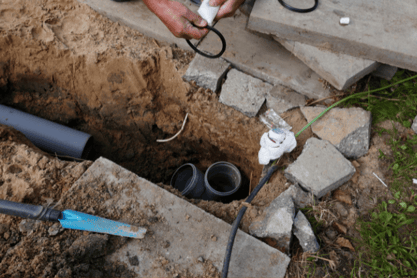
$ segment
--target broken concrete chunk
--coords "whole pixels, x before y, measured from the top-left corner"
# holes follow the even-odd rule
[[[294,163],[289,166],[285,171],[285,177],[292,182],[297,183],[306,190],[312,193],[319,198],[323,196],[327,193],[337,188],[349,180],[356,171],[350,162],[331,144],[328,141],[320,140],[316,138],[310,138],[307,141],[301,154]]]
[[[281,114],[293,108],[304,106],[306,103],[306,97],[300,94],[295,91],[280,85],[275,85],[272,89],[266,96],[266,104],[269,109],[273,109],[277,114]]]
[[[315,236],[311,226],[309,222],[305,216],[301,211],[298,211],[297,215],[294,220],[294,235],[297,237],[304,252],[308,252],[313,253],[318,251],[320,247]]]
[[[271,203],[264,213],[264,218],[259,221],[253,222],[249,228],[250,235],[251,234],[261,238],[271,238],[277,240],[277,246],[283,250],[288,253],[291,241],[292,235],[292,227],[295,214],[295,207],[293,202],[291,196],[282,194],[273,201]]]
[[[349,158],[358,158],[366,154],[369,150],[371,127],[371,113],[361,108],[333,108],[311,125],[313,133],[314,133],[323,140],[327,140],[331,143],[345,156]],[[309,122],[326,109],[323,107],[302,107],[301,111],[307,120]]]
[[[388,81],[391,80],[397,71],[398,69],[397,67],[384,64],[380,64],[380,66],[373,72],[372,73],[373,76],[382,78],[388,80]]]
[[[344,54],[331,52],[308,44],[283,39],[276,37],[273,38],[281,43],[285,48],[291,52],[319,75],[339,90],[344,90],[359,80],[366,75],[377,69],[380,64],[377,62]]]
[[[296,209],[304,208],[307,206],[313,206],[317,201],[313,194],[303,191],[297,184],[293,184],[285,191],[279,196],[290,196],[292,199],[294,203]]]
[[[230,64],[221,58],[217,59],[209,59],[197,54],[193,60],[190,64],[183,78],[186,82],[195,81],[198,86],[211,90],[215,92],[220,89],[222,81],[225,75]]]
[[[19,228],[20,232],[25,233],[30,233],[37,228],[37,226],[42,222],[38,220],[28,219],[23,219],[19,224]]]
[[[414,119],[413,123],[411,127],[413,131],[417,134],[417,115]]]
[[[234,69],[232,69],[227,75],[227,79],[222,88],[219,101],[224,104],[232,107],[249,117],[255,117],[265,100],[266,94],[272,89],[272,85]]]

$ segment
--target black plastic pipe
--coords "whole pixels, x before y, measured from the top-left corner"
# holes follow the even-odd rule
[[[236,234],[243,216],[247,210],[247,206],[242,206],[238,213],[237,217],[233,223],[229,238],[226,249],[225,257],[224,259],[222,273],[221,278],[227,278],[229,268],[232,251]],[[246,200],[245,203],[251,204],[250,203],[255,197],[264,185],[270,178],[274,172],[278,169],[278,165],[273,165],[268,171],[266,175],[265,175]]]
[[[4,200],[0,200],[0,213],[24,218],[27,219],[32,219],[45,221],[49,221],[58,222],[62,217],[61,211],[45,208],[39,205],[33,205],[20,203]]]
[[[48,152],[78,158],[87,158],[89,153],[91,150],[93,142],[91,135],[35,116],[6,106],[0,104],[0,124],[8,125],[23,133],[34,145]]]

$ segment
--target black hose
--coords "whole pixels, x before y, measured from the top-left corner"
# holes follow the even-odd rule
[[[240,210],[234,222],[233,222],[231,231],[227,245],[226,252],[223,264],[222,274],[221,278],[226,278],[228,274],[229,266],[233,247],[236,234],[242,218],[248,208],[244,205]],[[273,165],[268,171],[266,175],[265,175],[246,200],[245,202],[249,204],[255,197],[276,170],[278,167],[278,165]]]
[[[313,7],[306,9],[301,9],[295,8],[286,3],[282,0],[278,0],[278,1],[281,5],[289,10],[294,11],[292,12],[303,13],[307,13],[313,11],[317,8],[318,4],[318,0],[315,0],[315,3]]]
[[[216,29],[215,28],[208,25],[207,26],[203,28],[206,28],[212,31],[218,35],[221,40],[222,44],[222,48],[220,52],[218,54],[214,55],[210,55],[203,52],[198,49],[188,40],[186,38],[186,41],[191,48],[196,52],[204,57],[213,59],[218,58],[222,56],[226,49],[226,42],[224,36]],[[196,26],[195,26],[195,27],[199,28]]]
[[[42,207],[44,206],[34,205],[20,203],[4,200],[0,200],[0,213],[19,217],[32,219],[46,221],[51,221],[58,222],[62,217],[61,211],[56,210]]]

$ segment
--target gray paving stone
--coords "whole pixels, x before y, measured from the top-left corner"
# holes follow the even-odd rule
[[[195,58],[193,60],[190,64],[186,72],[183,77],[186,82],[195,81],[198,86],[208,89],[212,90],[214,92],[218,91],[220,88],[227,71],[230,65],[231,64],[220,58],[218,59],[212,59],[206,58],[201,55],[196,54]]]
[[[206,267],[213,267],[221,272],[226,247],[231,227],[232,226],[190,203],[104,158],[99,158],[91,166],[64,195],[60,201],[62,208],[73,209],[86,212],[93,210],[95,215],[131,224],[136,224],[148,220],[148,232],[143,239],[129,239],[119,248],[110,253],[106,253],[103,258],[107,264],[118,265],[123,265],[138,277],[174,277],[173,269],[181,276],[205,276]],[[284,277],[290,258],[276,249],[249,235],[239,230],[237,234],[230,265],[229,277]],[[94,203],[87,208],[83,206],[85,197],[88,192],[89,198],[102,201]],[[131,263],[131,256],[137,256],[138,265]],[[200,257],[204,258],[205,264],[197,263]],[[162,259],[164,264],[159,263]]]
[[[275,85],[272,89],[266,96],[266,104],[269,109],[273,109],[277,114],[280,114],[291,109],[298,107],[304,106],[306,103],[306,97],[286,87],[279,85]]]
[[[279,84],[292,89],[310,98],[317,99],[331,96],[329,88],[325,88],[320,80],[320,76],[298,59],[281,45],[270,37],[257,34],[246,29],[248,18],[239,11],[233,17],[221,19],[215,26],[223,35],[226,39],[227,44],[227,48],[222,57],[229,62],[236,68],[253,76],[275,85]],[[221,46],[218,36],[210,32],[200,45],[200,49],[212,53],[217,53]]]
[[[308,44],[283,39],[276,37],[273,38],[280,43],[289,51],[302,61],[314,71],[338,90],[344,90],[359,80],[366,75],[377,69],[380,63],[371,60],[354,57],[349,55],[331,52]]]
[[[413,123],[411,128],[412,128],[415,133],[417,134],[417,115],[414,119]]]
[[[292,230],[293,222],[295,215],[295,208],[294,203],[291,196],[287,194],[282,194],[274,200],[271,203],[266,209],[263,214],[263,219],[252,223],[249,229],[250,234],[254,235],[260,238],[271,238],[277,240],[277,245],[283,250],[288,253],[292,237]]]
[[[319,7],[313,12],[298,14],[286,9],[276,0],[257,0],[252,10],[248,27],[251,30],[278,37],[311,45],[338,53],[341,53],[371,60],[401,68],[417,71],[417,51],[416,53],[417,37],[415,33],[415,15],[417,11],[417,6],[415,0],[405,0],[400,2],[393,8],[391,1],[370,0],[366,1],[362,0],[338,1],[326,0],[320,1]],[[312,4],[302,0],[292,0],[291,5],[299,7],[308,7]],[[339,25],[340,17],[350,17],[350,24],[346,26]]]
[[[317,199],[316,199],[312,193],[309,193],[302,190],[298,185],[299,184],[292,184],[287,190],[280,194],[285,198],[288,196],[291,197],[294,203],[296,209],[304,208],[307,206],[311,206],[318,203]]]
[[[219,100],[220,102],[237,110],[249,117],[255,117],[265,100],[266,94],[272,89],[272,85],[234,69],[231,69],[227,75],[226,82],[223,84]]]
[[[307,139],[307,141],[301,154],[294,163],[291,164],[285,171],[285,177],[293,183],[297,183],[304,189],[313,193],[316,197],[320,198],[329,192],[337,188],[349,180],[356,171],[352,165],[330,142],[314,138]]]
[[[358,158],[366,154],[369,149],[371,130],[371,124],[372,120],[371,113],[361,108],[333,108],[314,123],[312,125],[312,131],[319,137],[324,140],[327,140],[331,143],[344,155],[349,158]],[[301,111],[307,120],[309,122],[326,109],[323,107],[302,107]]]
[[[383,78],[389,81],[390,80],[393,78],[398,69],[397,67],[383,64],[379,64],[381,65],[373,72],[372,73],[373,76]]]
[[[294,234],[298,239],[303,250],[305,252],[315,253],[315,252],[319,251],[320,247],[318,242],[315,236],[312,228],[311,225],[305,215],[300,211],[299,210],[294,220]]]

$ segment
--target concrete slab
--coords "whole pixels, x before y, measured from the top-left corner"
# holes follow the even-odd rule
[[[377,69],[380,63],[366,59],[359,58],[348,55],[336,53],[317,48],[317,47],[303,43],[282,39],[274,36],[275,41],[276,40],[314,71],[338,90],[344,90],[359,80],[366,75]]]
[[[59,201],[64,208],[77,210],[140,226],[146,226],[148,231],[144,239],[127,239],[112,253],[106,253],[105,259],[109,265],[122,265],[139,277],[199,277],[208,275],[207,270],[214,277],[221,269],[231,226],[223,221],[148,181],[104,158],[99,158],[91,166]],[[239,230],[237,234],[231,260],[229,277],[284,277],[290,259],[284,254],[249,235]],[[87,208],[85,203],[87,197],[90,201]]]
[[[217,59],[210,59],[197,54],[190,64],[186,72],[183,77],[186,82],[195,81],[198,86],[208,89],[212,90],[214,92],[218,91],[220,88],[223,80],[230,65],[230,64],[221,58]]]
[[[266,104],[268,109],[273,109],[277,114],[281,114],[291,109],[304,106],[306,103],[306,97],[300,94],[295,91],[280,85],[276,85],[266,96]]]
[[[249,117],[255,117],[265,100],[266,94],[272,89],[272,85],[234,69],[233,69],[228,72],[226,82],[223,84],[219,100],[220,102],[237,110]]]
[[[299,210],[294,220],[294,234],[299,240],[300,245],[302,248],[304,252],[308,252],[313,253],[319,251],[320,247],[318,242],[315,236],[312,228],[310,223],[303,213]]]
[[[77,0],[81,3],[87,4],[89,6],[94,10],[104,16],[114,21],[119,22],[132,28],[137,30],[147,36],[159,40],[170,43],[175,43],[180,47],[187,50],[191,50],[185,40],[183,39],[176,38],[160,20],[157,16],[150,11],[142,1],[136,0],[124,2],[117,2],[109,0]],[[196,12],[199,7],[187,0],[176,0],[187,6],[192,11]]]
[[[316,197],[320,198],[329,192],[337,188],[349,180],[356,171],[352,165],[330,142],[314,138],[307,139],[307,141],[301,154],[294,163],[293,163],[286,169],[284,174],[287,179],[294,183],[298,183],[303,188],[308,191],[313,193]]]
[[[393,66],[382,64],[372,73],[373,76],[383,78],[389,81],[390,80],[393,78],[398,69],[398,68]]]
[[[406,0],[395,3],[395,9],[391,0],[355,0],[345,1],[321,0],[317,9],[311,13],[298,14],[286,9],[276,0],[257,0],[251,12],[248,28],[261,33],[275,35],[279,37],[312,45],[325,49],[371,60],[411,70],[417,71],[417,54],[416,50],[417,40],[417,21],[416,17],[417,7],[415,0]],[[302,0],[292,0],[291,5],[302,8],[312,4]],[[350,24],[344,27],[339,24],[340,18],[345,16],[350,17]]]
[[[248,18],[238,11],[234,17],[222,19],[215,26],[225,37],[227,44],[227,48],[222,57],[229,62],[235,67],[240,70],[275,85],[279,84],[290,88],[310,98],[318,99],[330,96],[330,92],[328,88],[323,88],[323,83],[318,80],[321,78],[302,62],[293,55],[280,44],[269,37],[261,36],[247,30],[246,27]],[[200,48],[211,53],[217,53],[222,46],[216,34],[209,33],[200,45]]]
[[[333,108],[323,116],[311,125],[312,131],[319,137],[324,140],[327,140],[335,146],[345,157],[352,158],[358,158],[366,154],[369,149],[371,133],[371,122],[372,120],[371,113],[361,108]],[[309,123],[311,121],[326,109],[323,107],[302,107],[301,111]]]

